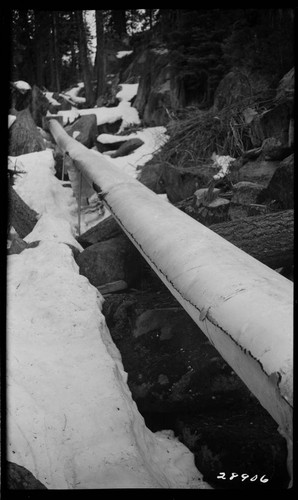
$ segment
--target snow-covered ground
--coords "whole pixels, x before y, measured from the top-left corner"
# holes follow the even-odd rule
[[[195,466],[193,454],[175,438],[171,430],[154,433],[148,429],[131,396],[120,354],[113,342],[101,311],[103,298],[94,286],[80,273],[69,245],[82,249],[75,239],[77,232],[77,203],[71,189],[55,177],[53,153],[50,149],[40,152],[9,158],[24,173],[16,178],[15,189],[29,206],[39,213],[39,219],[33,231],[24,239],[28,242],[41,241],[37,247],[26,249],[22,253],[8,256],[7,345],[7,364],[8,460],[28,468],[48,489],[155,488],[185,488],[210,489]],[[130,162],[130,174],[135,176],[137,166],[146,162],[166,137],[164,128],[138,130],[137,135],[145,144],[126,158],[109,159],[125,171]],[[86,216],[83,222],[82,231],[99,221],[102,215],[95,212]],[[128,119],[123,111],[122,121]]]

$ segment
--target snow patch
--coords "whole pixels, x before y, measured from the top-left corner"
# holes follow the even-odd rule
[[[31,87],[27,82],[20,80],[13,82],[13,83],[15,87],[22,91],[26,91],[31,89]]]
[[[133,50],[129,50],[131,51],[118,51],[116,55],[117,59],[118,57],[119,59],[131,54],[132,54]]]
[[[8,128],[10,128],[15,121],[16,120],[16,116],[14,115],[10,115],[9,113],[8,118]]]
[[[137,95],[138,89],[139,84],[137,83],[135,84],[121,84],[121,90],[116,94],[116,98],[120,101],[130,101]]]

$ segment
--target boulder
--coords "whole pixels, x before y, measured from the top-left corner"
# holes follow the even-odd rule
[[[168,198],[171,203],[175,203],[185,199],[193,195],[196,190],[203,187],[206,187],[214,172],[213,172],[212,168],[197,168],[191,167],[187,168],[183,168],[164,163],[162,166],[162,171],[160,181],[163,185]]]
[[[84,115],[80,117],[74,122],[72,124],[65,127],[65,131],[72,137],[85,146],[90,149],[96,144],[97,144],[96,140],[98,135],[97,126],[97,119],[95,114],[91,114],[89,115]]]
[[[130,287],[138,277],[141,267],[142,258],[134,246],[125,235],[120,235],[105,241],[100,242],[88,247],[76,257],[77,264],[79,265],[80,273],[88,278],[91,284],[97,287],[110,283],[121,280],[126,282]]]
[[[265,203],[274,202],[277,207],[282,210],[290,209],[294,207],[294,155],[293,153],[281,162],[271,179],[267,187],[261,191],[257,199],[257,203]]]
[[[231,203],[229,209],[229,217],[231,220],[240,219],[247,217],[251,211],[250,212],[251,206],[257,204],[257,200],[259,195],[264,189],[264,185],[252,182],[246,181],[241,181],[233,186],[233,193],[231,199]]]
[[[255,94],[261,92],[265,95],[269,86],[267,80],[262,76],[255,73],[249,73],[242,71],[238,68],[232,68],[230,72],[225,75],[219,84],[214,95],[214,103],[213,107],[214,111],[219,111],[226,107],[241,103],[245,100],[247,108],[244,112],[245,119],[251,122],[251,119],[254,115],[254,110],[247,111],[250,104],[253,104]]]
[[[100,222],[78,237],[77,239],[80,244],[83,248],[87,248],[87,247],[99,242],[108,240],[117,236],[121,234],[125,235],[119,224],[116,221],[113,216],[109,216]]]
[[[162,163],[150,163],[148,162],[142,167],[138,175],[138,180],[147,187],[157,194],[163,194],[167,191],[165,191],[164,183],[162,179]]]
[[[133,138],[126,141],[120,145],[120,147],[110,156],[113,158],[121,157],[126,156],[130,154],[136,149],[143,145],[144,143],[145,142],[138,138]]]
[[[272,160],[277,161],[282,160],[288,156],[290,155],[292,148],[287,145],[283,145],[280,140],[281,139],[277,139],[274,137],[270,137],[266,139],[265,139],[262,144],[262,152],[265,160]]]
[[[98,135],[103,134],[116,134],[119,130],[122,124],[122,119],[119,119],[114,122],[110,123],[104,123],[100,125],[97,126]],[[96,143],[96,146],[98,146],[98,143]]]
[[[76,104],[73,102],[71,102],[71,99],[58,92],[54,92],[52,97],[59,103],[62,105],[59,107],[59,111],[69,110],[73,109],[71,108]]]
[[[252,144],[256,147],[260,147],[265,139],[273,137],[283,146],[288,146],[289,142],[289,129],[291,116],[292,112],[287,103],[281,103],[255,116],[249,126],[249,133]]]
[[[24,154],[45,150],[44,140],[39,131],[34,121],[28,108],[18,112],[16,119],[9,129],[9,137],[8,154],[12,156],[18,156]]]

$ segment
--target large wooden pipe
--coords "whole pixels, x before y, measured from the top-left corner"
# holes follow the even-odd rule
[[[288,442],[288,464],[290,475],[292,468],[293,351],[293,283],[247,254],[161,198],[136,180],[128,176],[99,153],[88,149],[69,136],[56,120],[49,120],[49,128],[61,151],[67,152],[85,178],[101,196],[105,204],[124,231],[167,287],[205,334],[209,340],[279,425],[279,430]]]

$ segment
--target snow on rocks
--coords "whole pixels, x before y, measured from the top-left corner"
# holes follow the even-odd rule
[[[140,130],[133,134],[125,136],[126,140],[134,138],[139,138],[145,143],[130,154],[124,157],[110,158],[110,161],[114,163],[122,170],[135,178],[137,177],[137,167],[142,166],[150,160],[155,152],[168,140],[165,127],[160,126],[158,127],[150,127]],[[111,137],[115,137],[115,140],[118,141],[118,136],[113,136],[109,137],[109,135],[105,133],[103,140],[106,144],[108,141],[113,142]],[[100,135],[97,140],[102,139]],[[120,140],[124,136],[119,136]]]
[[[61,106],[61,102],[60,104],[54,97],[53,99],[53,94],[55,93],[51,92],[44,92],[44,96],[46,97],[50,104],[54,105],[55,106]]]
[[[220,169],[218,173],[213,176],[213,180],[218,180],[225,177],[230,171],[230,166],[233,161],[235,161],[235,158],[228,156],[223,156],[213,153],[212,158],[213,161],[215,166],[220,167]]]
[[[120,101],[130,101],[137,95],[138,89],[139,84],[137,83],[135,84],[121,84],[121,90],[116,94],[116,98]]]
[[[22,92],[27,92],[25,91],[31,90],[31,86],[26,81],[21,80],[13,82],[13,84],[16,88]]]
[[[79,93],[82,88],[84,88],[84,84],[85,83],[81,82],[74,87],[67,91],[62,95],[67,96],[69,96],[75,104],[76,103],[85,103],[86,101],[86,99],[87,98],[78,96]]]
[[[64,221],[43,215],[40,221],[44,228],[37,234],[41,241],[38,246],[8,257],[8,358],[7,363],[8,411],[8,460],[25,467],[49,489],[155,488],[187,488],[210,489],[195,466],[193,454],[168,431],[154,434],[145,426],[144,419],[139,413],[127,385],[127,375],[124,371],[120,354],[112,340],[101,310],[103,299],[99,293],[80,272],[69,247],[64,244],[66,233],[71,236],[71,229],[67,230]],[[58,238],[48,237],[55,226]]]
[[[132,54],[133,51],[131,50],[127,51],[118,51],[116,55],[117,59],[118,57],[119,59],[131,54]]]

